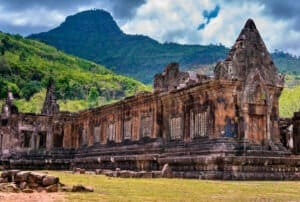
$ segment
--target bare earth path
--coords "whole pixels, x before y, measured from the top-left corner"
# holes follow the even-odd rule
[[[0,202],[4,201],[7,202],[65,202],[64,195],[63,193],[49,193],[43,192],[39,193],[35,192],[37,193],[0,193]]]

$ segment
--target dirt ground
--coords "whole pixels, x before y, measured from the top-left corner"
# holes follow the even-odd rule
[[[63,193],[49,193],[43,192],[39,193],[35,192],[36,193],[0,193],[0,202],[4,201],[7,202],[65,202],[64,195]]]

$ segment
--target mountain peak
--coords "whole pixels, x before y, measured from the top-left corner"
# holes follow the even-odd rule
[[[100,9],[95,9],[93,10],[88,10],[77,13],[73,15],[68,16],[66,19],[66,21],[75,20],[73,19],[81,18],[85,19],[86,18],[90,18],[88,19],[96,21],[109,20],[114,21],[113,18],[110,13],[104,10]]]
[[[75,40],[80,40],[83,35],[87,40],[94,40],[100,37],[104,37],[105,39],[109,36],[116,36],[118,37],[124,34],[114,20],[110,13],[104,10],[98,9],[90,10],[80,12],[74,15],[68,16],[63,23],[59,26],[47,32],[37,34],[33,34],[28,37],[31,38],[36,38],[43,37],[42,41],[48,43],[54,45],[48,41],[55,39],[59,41],[61,37],[65,38],[69,38]],[[64,49],[63,45],[59,43],[58,48]]]
[[[60,27],[70,29],[76,29],[80,30],[91,31],[103,34],[107,33],[108,34],[122,34],[122,32],[115,21],[114,20],[110,13],[104,10],[96,9],[94,10],[89,10],[78,13],[74,15],[70,16],[67,17],[64,23],[62,23]]]

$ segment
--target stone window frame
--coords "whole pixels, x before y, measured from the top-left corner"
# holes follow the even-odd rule
[[[151,138],[153,130],[153,123],[154,119],[152,111],[151,113],[143,113],[140,118],[140,137],[142,138],[146,137],[150,137]],[[151,122],[151,127],[149,127],[150,131],[147,130],[146,131],[146,132],[148,131],[148,133],[146,133],[147,135],[145,135],[145,131],[144,129],[146,128],[142,127],[144,126],[143,122],[146,120],[143,120],[147,118],[148,118],[150,119],[146,122]]]
[[[123,122],[123,139],[126,140],[131,140],[132,138],[132,133],[133,127],[132,122],[132,118],[126,118]],[[130,125],[130,134],[128,135],[127,133],[128,121]]]
[[[106,136],[109,142],[110,141],[116,141],[116,123],[112,121],[113,122],[108,122],[106,129]]]
[[[79,124],[78,133],[78,143],[79,147],[83,146],[87,144],[87,139],[86,141],[87,135],[86,136],[87,131],[86,128],[85,128],[83,123],[81,123]]]
[[[97,124],[95,125],[94,125],[93,129],[94,143],[100,143],[101,141],[101,132],[102,126],[101,124]]]
[[[8,119],[1,119],[1,125],[2,127],[6,127],[8,124]]]
[[[23,141],[23,148],[31,148],[32,146],[32,138],[34,138],[33,135],[33,131],[23,130],[22,131],[24,143]]]
[[[190,123],[190,137],[191,139],[208,137],[209,135],[209,125],[210,127],[209,121],[210,107],[208,106],[200,106],[200,107],[193,109],[190,110],[190,115],[189,119]],[[193,120],[192,118],[193,116]]]
[[[36,149],[46,149],[47,145],[47,131],[38,131],[37,134],[38,139],[38,143],[36,144],[38,144],[38,148]]]
[[[64,143],[63,144],[64,140],[64,132],[60,133],[62,134],[54,133],[53,136],[53,142],[52,144],[53,148],[59,148],[63,147]]]
[[[169,120],[169,129],[170,139],[173,140],[183,139],[184,129],[184,119],[182,114],[179,114],[175,115],[170,115]],[[172,126],[173,122],[172,124],[173,119],[179,119],[181,120],[179,125],[178,124],[179,123],[174,123],[177,125],[178,125],[179,129],[180,129],[180,133],[174,136],[173,133],[174,135],[172,128],[173,128]],[[179,120],[175,120],[175,122],[177,121]]]

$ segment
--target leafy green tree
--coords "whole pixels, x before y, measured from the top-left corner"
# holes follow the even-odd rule
[[[4,75],[12,73],[11,72],[10,67],[5,58],[6,57],[0,56],[0,75]]]
[[[93,107],[98,106],[99,93],[95,87],[91,87],[89,91],[88,97],[88,101],[89,107]]]
[[[20,55],[19,56],[19,60],[21,61],[25,61],[26,59],[26,54],[22,51]]]
[[[40,91],[41,91],[42,87],[40,82],[38,81],[31,81],[27,83],[21,88],[21,93],[22,97],[23,97],[27,100],[29,100],[31,96],[32,96],[36,93]]]

